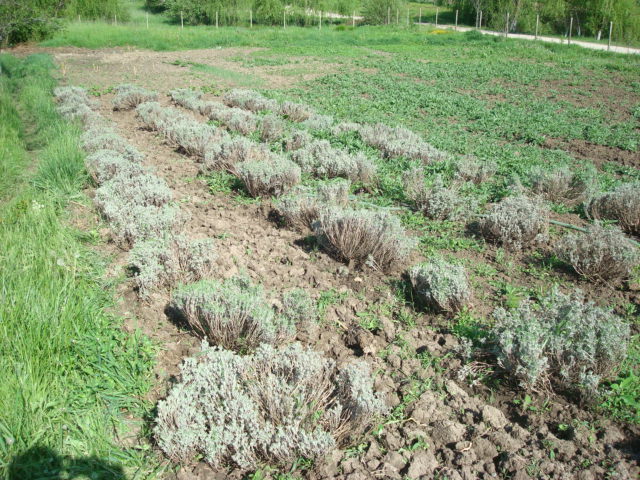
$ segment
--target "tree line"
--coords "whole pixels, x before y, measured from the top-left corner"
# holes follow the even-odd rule
[[[508,27],[509,32],[534,33],[538,19],[540,33],[567,35],[572,25],[572,35],[591,36],[597,39],[608,36],[610,23],[613,22],[613,39],[621,41],[631,41],[640,39],[640,0],[439,0],[439,4],[459,10],[461,18],[465,23],[477,25],[482,11],[482,25],[497,30],[504,30]],[[510,19],[507,25],[507,13]]]

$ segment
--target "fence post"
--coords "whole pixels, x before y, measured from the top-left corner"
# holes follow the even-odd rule
[[[422,15],[422,9],[420,6],[419,13],[419,22],[417,23],[421,24],[423,22],[421,21]]]
[[[146,28],[149,29],[149,15],[147,11],[146,16]]]
[[[352,16],[352,27],[355,27],[355,11],[353,11]]]
[[[439,8],[436,9],[435,25],[437,28],[438,24]]]
[[[321,29],[322,23],[322,11],[320,11],[319,14],[319,29]]]
[[[573,17],[571,17],[570,20],[570,25],[568,37],[568,42],[569,46],[571,44],[572,34],[573,21]]]
[[[252,19],[253,21],[252,16],[252,10],[251,8],[249,12],[250,14],[250,28],[252,28],[253,23]]]
[[[407,25],[408,27],[410,23],[409,18],[410,16],[408,8],[407,11]]]
[[[483,12],[484,11],[480,10],[479,23],[479,27],[481,30],[482,26],[482,20]]]
[[[219,14],[217,10],[216,9],[215,22],[216,29],[218,29],[219,25]]]
[[[506,17],[505,34],[505,38],[508,38],[509,26],[509,18],[510,14],[508,11]]]
[[[399,9],[397,9],[396,14],[396,25],[399,25]]]
[[[455,24],[455,28],[456,32],[458,28],[458,15],[459,11],[457,10],[456,9]]]
[[[611,47],[612,33],[613,26],[613,22],[611,20],[609,30],[608,43],[607,50],[609,51]]]
[[[286,10],[283,10],[283,28],[287,29],[286,28]]]
[[[183,13],[181,10],[180,14],[181,20],[181,29],[184,29]]]
[[[537,14],[536,19],[535,39],[536,40],[538,39],[539,27],[539,14]]]
[[[387,25],[391,24],[390,23],[390,7],[388,7],[387,18]]]

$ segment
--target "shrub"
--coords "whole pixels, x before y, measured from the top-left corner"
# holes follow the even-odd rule
[[[414,246],[415,242],[407,236],[398,218],[384,211],[357,210],[335,207],[330,207],[322,210],[314,227],[319,242],[340,258],[350,263],[362,264],[366,262],[375,269],[386,270],[395,264],[404,260]]]
[[[332,116],[325,115],[313,114],[306,120],[301,124],[306,128],[313,131],[323,131],[331,129],[334,121]]]
[[[299,458],[318,459],[325,455],[352,435],[357,435],[387,410],[374,391],[366,363],[358,363],[338,369],[334,361],[294,343],[277,349],[267,345],[261,345],[253,355],[241,356],[229,351],[209,347],[205,344],[200,355],[186,360],[181,369],[182,380],[173,387],[167,398],[159,403],[154,433],[160,447],[172,461],[188,463],[198,454],[214,469],[236,466],[243,470],[253,470],[265,464],[287,468]]]
[[[510,249],[517,250],[530,243],[539,241],[547,232],[547,225],[548,213],[539,199],[535,198],[529,198],[523,195],[515,195],[506,198],[495,204],[487,216],[480,223],[480,227],[485,237]]]
[[[494,175],[497,170],[497,164],[492,161],[480,161],[476,156],[468,155],[460,158],[456,163],[456,176],[464,181],[469,181],[475,184],[481,184],[489,180]]]
[[[122,154],[127,157],[137,161],[141,159],[142,155],[132,146],[112,130],[107,128],[93,128],[86,131],[82,136],[82,148],[90,154],[99,150],[112,150]]]
[[[281,314],[290,322],[294,324],[299,324],[311,322],[317,322],[319,315],[317,304],[311,298],[306,290],[298,288],[290,291],[284,294],[282,300],[282,305]]]
[[[226,125],[229,130],[238,132],[244,135],[248,135],[256,131],[259,126],[259,118],[255,115],[249,112],[236,108],[229,108],[224,111],[218,113],[216,120],[220,121]]]
[[[61,115],[71,120],[78,119],[85,125],[96,124],[104,122],[98,113],[93,110],[97,107],[97,103],[89,97],[86,89],[73,86],[59,87],[54,89],[54,95],[58,103],[57,110]]]
[[[467,305],[473,295],[468,282],[467,274],[463,266],[449,263],[439,258],[434,258],[428,262],[417,265],[410,269],[409,274],[410,280],[419,302],[424,305],[445,312],[457,312]]]
[[[85,163],[88,171],[98,185],[102,184],[117,176],[129,177],[131,178],[142,174],[146,171],[136,159],[131,159],[120,153],[112,150],[98,150],[86,156]]]
[[[499,307],[494,313],[495,324],[492,329],[492,336],[495,342],[497,358],[500,365],[517,379],[526,388],[533,388],[550,382],[569,389],[576,389],[588,395],[594,393],[599,383],[611,375],[625,355],[630,328],[624,321],[609,311],[584,301],[584,295],[579,290],[567,296],[556,289],[537,305],[530,301],[523,301],[518,308],[509,312]]]
[[[358,132],[362,126],[361,124],[353,122],[341,122],[334,126],[331,130],[332,135],[339,136],[345,133],[350,132]]]
[[[278,104],[275,100],[268,99],[259,93],[252,90],[244,90],[234,89],[224,94],[223,100],[226,105],[237,107],[249,110],[253,112],[267,111],[272,111],[274,112],[278,110]]]
[[[302,188],[295,192],[287,196],[283,197],[277,202],[276,207],[278,213],[282,216],[284,223],[300,231],[304,231],[312,228],[313,223],[318,220],[321,208],[329,206],[336,206],[345,207],[349,199],[349,194],[350,182],[345,180],[340,180],[322,184],[318,186],[315,192],[307,188]]]
[[[156,131],[163,131],[167,125],[176,121],[181,116],[177,110],[173,109],[163,108],[158,102],[146,102],[137,106],[136,111],[137,116],[143,123],[146,128]]]
[[[446,153],[439,150],[424,141],[416,134],[402,127],[397,127],[393,128],[381,123],[373,125],[362,125],[359,130],[359,133],[364,142],[381,150],[385,157],[389,158],[398,157],[421,160],[425,162],[431,162],[447,159]]]
[[[222,282],[211,280],[204,280],[178,287],[173,295],[172,306],[180,312],[197,336],[215,345],[232,350],[245,352],[254,349],[261,344],[279,344],[292,340],[295,335],[295,325],[287,318],[277,315],[268,305],[261,287],[253,284],[246,278],[233,278]]]
[[[555,250],[560,259],[572,265],[575,271],[592,281],[618,283],[628,278],[634,268],[640,260],[638,249],[618,228],[605,228],[596,223],[588,228],[588,233],[578,233],[565,235],[558,243]]]
[[[365,20],[368,24],[385,24],[389,23],[389,17],[388,19],[389,12],[401,11],[405,8],[404,3],[400,0],[364,0],[362,4],[363,12]],[[391,18],[391,23],[395,22],[395,18]]]
[[[237,165],[243,162],[271,161],[275,156],[265,145],[257,143],[245,137],[236,137],[234,138],[228,138],[218,143],[212,145],[207,151],[204,158],[203,167],[203,171],[214,170],[220,170],[224,169],[233,174],[237,174]]]
[[[453,185],[446,187],[440,175],[436,175],[430,185],[426,183],[424,171],[422,168],[415,168],[406,172],[403,176],[403,181],[405,190],[405,194],[410,201],[413,202],[417,210],[421,212],[430,219],[439,220],[447,220],[459,218],[470,210],[469,203],[469,199],[465,199],[459,194],[457,185]]]
[[[340,177],[349,179],[353,181],[360,181],[364,183],[371,183],[375,174],[375,167],[372,161],[360,152],[354,155],[352,155],[345,151],[333,148],[327,140],[316,140],[292,153],[292,160],[301,166],[302,171],[313,175],[320,178],[331,178]]]
[[[187,217],[175,205],[167,204],[161,206],[129,204],[122,202],[114,202],[109,205],[107,213],[114,241],[123,248],[129,248],[136,243],[152,238],[164,237],[179,227]]]
[[[313,141],[313,138],[309,132],[305,130],[296,130],[287,138],[285,147],[287,151],[295,151],[307,146]]]
[[[145,102],[156,102],[159,95],[155,92],[150,91],[138,86],[127,84],[119,85],[115,90],[116,94],[113,100],[113,110],[130,110]]]
[[[536,171],[532,173],[532,186],[534,192],[541,195],[546,199],[554,203],[563,203],[572,207],[585,201],[589,194],[592,188],[592,184],[591,180],[568,169],[557,169],[552,171]]]
[[[270,114],[263,117],[261,122],[260,135],[262,142],[271,142],[279,140],[284,134],[286,125],[284,121],[276,115]]]
[[[220,142],[222,134],[213,126],[201,123],[190,118],[184,117],[179,117],[172,122],[165,124],[162,131],[168,141],[181,149],[185,154],[203,158],[209,150]]]
[[[61,86],[55,88],[53,92],[57,102],[61,103],[72,102],[76,102],[85,104],[89,106],[95,106],[96,102],[90,98],[86,89],[78,86]]]
[[[180,89],[176,89],[169,92],[169,95],[174,103],[190,110],[199,111],[200,108],[203,102],[202,99],[202,94],[200,91],[184,88]]]
[[[191,282],[199,280],[212,272],[216,255],[214,243],[211,239],[195,240],[190,241],[183,236],[179,235],[151,239],[136,243],[129,254],[129,264],[134,273],[134,282],[139,295],[143,297],[147,296],[152,289],[159,287],[173,287],[179,282]]]
[[[149,205],[160,206],[164,205],[171,201],[172,197],[172,192],[164,180],[157,176],[143,173],[134,177],[125,174],[117,175],[97,189],[95,193],[94,202],[107,218],[109,218],[109,213],[115,204],[131,204],[149,206]]]
[[[590,201],[587,210],[591,218],[600,219],[615,220],[620,228],[626,232],[635,235],[640,235],[640,182],[634,182],[620,185],[612,191],[599,195]]]
[[[316,115],[313,109],[306,105],[292,102],[288,101],[284,101],[281,106],[279,110],[280,114],[294,122],[302,122],[309,119],[312,115]]]
[[[220,102],[212,101],[204,101],[199,103],[198,109],[199,113],[207,117],[212,120],[217,120],[223,112],[230,108]]]
[[[271,161],[260,161],[244,162],[237,165],[237,169],[238,175],[244,183],[246,189],[252,197],[269,196],[280,196],[287,192],[301,180],[301,172],[299,166],[287,159],[283,158],[278,158]]]

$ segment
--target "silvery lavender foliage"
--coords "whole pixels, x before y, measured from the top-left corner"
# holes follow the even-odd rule
[[[330,130],[334,122],[334,118],[328,115],[313,114],[306,120],[301,124],[306,128],[312,131],[325,131]]]
[[[237,165],[243,162],[250,162],[269,161],[275,158],[274,154],[270,151],[266,145],[260,144],[244,137],[227,137],[220,142],[213,145],[206,151],[202,167],[202,171],[221,170],[226,170],[233,174],[237,174]]]
[[[60,103],[64,103],[70,101],[76,102],[80,102],[86,104],[90,106],[96,106],[96,102],[90,98],[86,89],[81,87],[75,86],[61,86],[54,89],[53,93],[56,99]]]
[[[503,245],[507,249],[518,250],[529,244],[537,242],[546,235],[547,230],[548,210],[538,198],[530,198],[523,195],[513,195],[505,198],[493,206],[489,213],[480,223],[482,233],[490,240]]]
[[[191,282],[199,280],[212,272],[215,260],[217,256],[213,240],[209,239],[190,240],[182,235],[174,236],[168,235],[164,237],[153,238],[136,243],[129,254],[129,264],[133,272],[133,279],[139,295],[144,298],[154,289],[160,287],[171,288],[179,282]]]
[[[406,197],[413,202],[417,210],[421,212],[430,219],[439,220],[450,220],[457,219],[466,215],[472,208],[470,205],[470,200],[462,197],[459,193],[458,186],[454,184],[447,187],[440,175],[436,175],[429,184],[426,182],[424,169],[420,168],[414,168],[405,172],[403,176],[403,180]]]
[[[281,315],[285,316],[292,324],[299,324],[317,321],[319,316],[317,304],[313,301],[306,290],[298,288],[285,293],[282,298],[282,306]]]
[[[285,149],[288,151],[294,151],[299,150],[309,145],[313,141],[313,137],[308,131],[304,130],[294,130],[291,134],[286,140],[285,145]]]
[[[92,153],[98,150],[112,150],[118,152],[135,161],[138,161],[143,157],[137,150],[116,133],[109,127],[101,126],[98,126],[87,129],[82,135],[81,140],[83,149],[89,153]]]
[[[344,207],[348,204],[350,184],[348,180],[339,179],[324,183],[319,184],[315,190],[310,189],[306,187],[299,188],[290,194],[279,199],[276,205],[276,208],[286,224],[300,231],[304,231],[312,228],[313,223],[317,221],[319,217],[319,213],[322,208],[333,205]]]
[[[89,173],[99,185],[110,180],[116,176],[120,176],[133,178],[144,173],[145,169],[136,159],[128,158],[124,155],[116,151],[102,149],[94,152],[88,155],[85,160],[85,164]]]
[[[592,218],[599,219],[615,220],[620,228],[627,233],[635,235],[640,235],[640,182],[627,183],[621,184],[611,191],[597,196],[590,201],[587,207],[587,212]]]
[[[464,181],[468,181],[478,185],[489,180],[497,171],[497,165],[495,162],[488,160],[481,161],[476,157],[472,155],[466,155],[457,160],[455,164],[456,172],[456,177]]]
[[[197,336],[211,343],[225,348],[244,352],[252,350],[262,343],[275,344],[285,343],[295,336],[295,325],[287,318],[277,315],[268,305],[262,288],[258,285],[253,285],[247,278],[233,278],[222,282],[211,280],[205,280],[180,286],[174,291],[172,304],[184,317]]]
[[[152,238],[165,236],[174,229],[179,229],[188,217],[173,204],[166,204],[161,206],[128,204],[123,202],[113,202],[106,211],[115,242],[124,248],[129,248],[137,242]]]
[[[574,389],[588,396],[595,393],[593,387],[610,377],[625,357],[629,334],[629,326],[612,312],[585,301],[583,293],[578,290],[568,295],[560,292],[556,288],[537,305],[530,301],[523,301],[517,309],[509,311],[499,308],[494,312],[495,324],[492,328],[492,338],[495,343],[497,359],[500,365],[517,379],[528,390],[546,383],[554,384],[564,389]]]
[[[456,312],[462,309],[471,300],[472,294],[465,268],[461,265],[452,264],[441,258],[433,258],[427,262],[416,265],[410,269],[409,275],[413,288],[420,303],[440,311],[449,312]]]
[[[216,119],[224,124],[229,130],[237,132],[243,135],[248,135],[256,131],[259,127],[260,121],[258,116],[250,112],[237,108],[228,108],[224,111],[219,113]]]
[[[129,84],[124,84],[116,87],[115,90],[116,95],[113,100],[113,110],[130,110],[138,106],[139,104],[147,102],[155,102],[158,98],[158,93],[150,91],[141,87]]]
[[[353,181],[360,181],[364,183],[368,183],[372,181],[375,174],[375,166],[372,161],[359,151],[356,155],[352,155],[345,151],[334,148],[327,140],[316,140],[292,153],[292,160],[300,166],[303,172],[309,173],[320,178],[333,178],[338,177],[347,178]]]
[[[356,435],[387,409],[373,392],[371,379],[366,366],[355,365],[339,370],[333,361],[296,343],[277,348],[267,345],[260,346],[253,355],[241,356],[225,350],[208,347],[205,342],[201,355],[184,361],[181,381],[173,387],[167,398],[159,403],[154,433],[160,447],[171,460],[178,462],[189,462],[198,453],[215,469],[232,465],[246,471],[265,464],[286,467],[300,457],[315,459],[327,454],[351,434]]]
[[[604,227],[597,223],[590,226],[587,233],[574,233],[565,235],[557,244],[555,250],[558,257],[572,266],[577,273],[595,282],[606,282],[614,284],[619,283],[627,279],[640,260],[640,251],[624,234],[618,227]]]
[[[172,121],[165,123],[161,131],[167,139],[171,143],[183,150],[186,154],[200,158],[204,158],[208,150],[219,143],[222,137],[215,126],[202,123],[186,116],[180,116]]]
[[[172,123],[181,116],[176,109],[170,109],[162,107],[158,102],[146,102],[136,106],[136,113],[138,117],[142,122],[146,128],[156,131],[162,131],[165,129],[165,125]]]
[[[339,136],[345,133],[350,132],[358,132],[362,126],[361,124],[353,122],[340,122],[331,129],[331,133],[335,136]]]
[[[285,158],[276,158],[270,161],[255,161],[243,162],[237,165],[236,168],[238,175],[243,182],[246,189],[252,197],[269,196],[280,196],[288,192],[301,181],[301,171],[298,165]]]
[[[77,119],[81,121],[84,125],[96,125],[104,123],[98,113],[93,110],[97,107],[97,103],[89,97],[87,91],[83,88],[71,86],[65,87],[57,87],[54,91],[54,95],[58,104],[57,111],[64,117],[72,120]]]
[[[260,137],[263,142],[271,142],[279,140],[282,138],[285,132],[286,125],[284,121],[276,115],[270,114],[263,117],[262,118],[260,129]]]
[[[249,90],[234,89],[224,94],[223,99],[224,103],[229,106],[237,107],[249,110],[255,113],[262,111],[269,111],[276,112],[278,109],[278,103],[275,101],[267,98],[255,91]]]
[[[303,122],[311,117],[316,114],[314,110],[307,105],[302,104],[288,101],[284,101],[280,106],[279,110],[280,114],[291,121],[296,122]]]
[[[348,262],[354,262],[360,265],[366,263],[375,268],[385,270],[404,260],[415,246],[415,241],[407,236],[398,217],[383,211],[358,210],[336,207],[329,207],[321,210],[318,221],[314,225],[314,230],[321,244],[340,258]]]
[[[198,111],[203,102],[202,99],[202,92],[191,89],[183,88],[181,89],[175,89],[170,91],[169,95],[174,103],[190,110]]]
[[[94,201],[99,209],[104,213],[108,219],[111,208],[116,204],[128,204],[162,206],[168,203],[172,200],[172,192],[165,180],[152,174],[143,174],[132,177],[126,174],[116,175],[109,181],[100,186],[96,191]]]
[[[389,158],[398,157],[405,157],[411,159],[421,160],[425,162],[433,162],[447,159],[448,155],[444,152],[439,150],[427,143],[414,133],[402,127],[390,127],[381,123],[373,125],[362,125],[359,130],[359,133],[364,142],[382,151],[385,157]]]
[[[536,170],[531,174],[532,182],[532,188],[534,192],[542,196],[547,200],[556,203],[563,203],[569,206],[573,206],[584,202],[593,190],[594,186],[592,177],[583,173],[578,173],[565,168],[560,168],[553,170]]]

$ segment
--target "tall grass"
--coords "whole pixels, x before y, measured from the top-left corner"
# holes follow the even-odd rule
[[[22,164],[12,166],[13,156],[0,155],[0,171],[9,173],[2,181],[19,184],[12,192],[21,191],[0,205],[0,369],[0,474],[8,478],[71,478],[83,474],[91,478],[124,478],[129,466],[139,468],[144,464],[141,454],[117,445],[113,438],[127,431],[121,412],[128,409],[141,416],[143,405],[139,399],[149,386],[151,351],[150,344],[139,335],[125,335],[117,319],[107,311],[113,302],[112,288],[100,278],[105,262],[83,244],[83,234],[68,225],[66,207],[71,199],[79,200],[85,176],[82,156],[79,149],[79,128],[63,121],[56,113],[51,98],[51,62],[47,56],[33,56],[19,62],[7,56],[0,56],[0,64],[5,74],[0,81],[0,111],[4,112],[14,128],[2,130],[3,148],[18,154]],[[27,176],[22,171],[30,154],[38,167]],[[37,146],[37,151],[28,153],[27,148]]]

